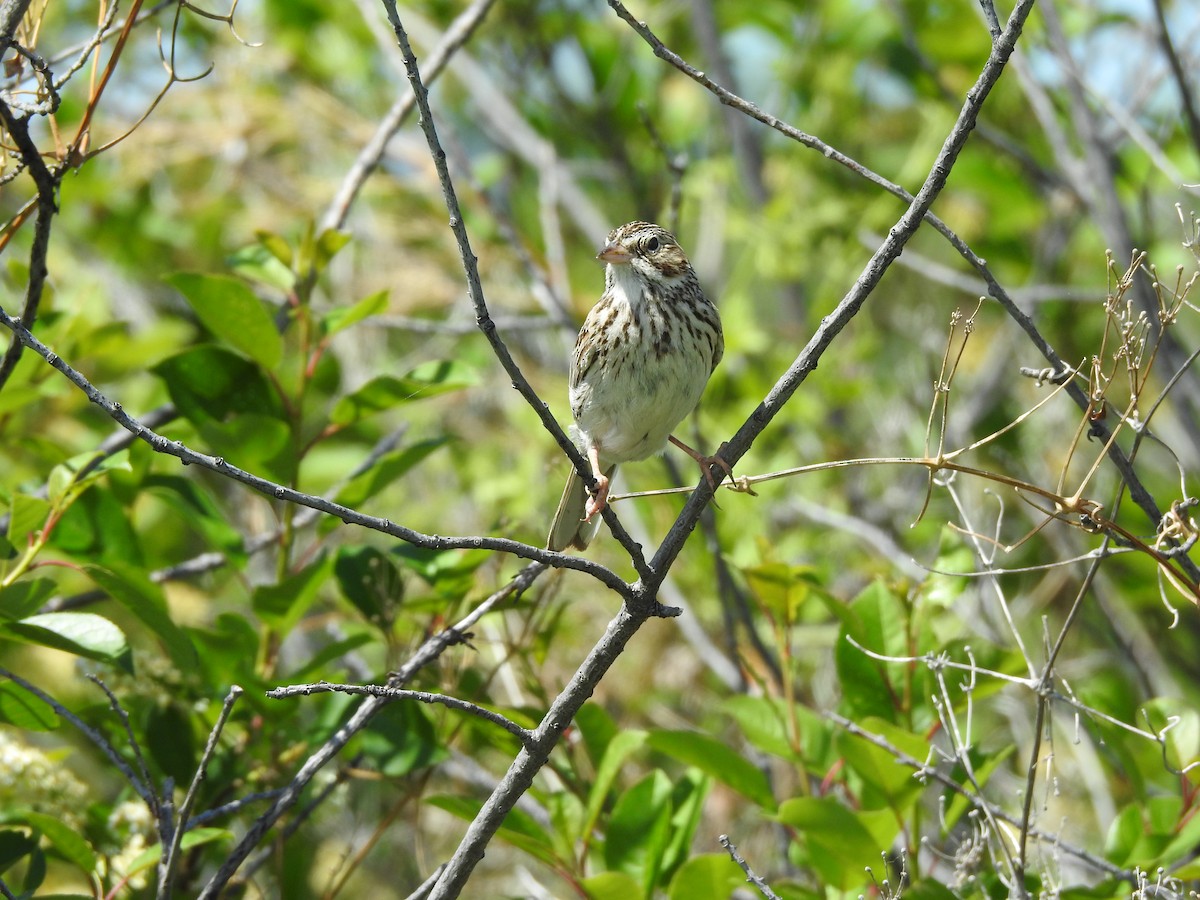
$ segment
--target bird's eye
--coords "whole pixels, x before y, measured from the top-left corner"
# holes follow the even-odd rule
[[[648,252],[652,253],[656,252],[660,249],[661,245],[659,238],[655,237],[651,237],[645,242],[644,247]]]

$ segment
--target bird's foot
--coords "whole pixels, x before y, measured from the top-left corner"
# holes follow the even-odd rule
[[[589,497],[585,509],[585,515],[583,521],[589,522],[606,507],[610,484],[610,479],[602,473],[597,475],[595,489]]]

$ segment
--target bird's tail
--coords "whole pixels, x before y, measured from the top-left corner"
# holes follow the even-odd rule
[[[573,468],[568,477],[547,541],[547,548],[555,553],[571,547],[582,550],[587,547],[598,531],[602,518],[597,514],[590,523],[583,521],[588,497],[588,492],[583,480]],[[604,473],[610,480],[616,472],[615,464]]]

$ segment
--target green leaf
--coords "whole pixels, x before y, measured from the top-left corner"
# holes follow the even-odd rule
[[[57,817],[24,809],[16,809],[0,812],[0,822],[7,824],[23,824],[35,829],[47,838],[62,858],[73,864],[89,875],[94,872],[97,864],[97,857],[85,838]]]
[[[18,728],[30,731],[50,731],[59,727],[60,721],[53,709],[39,698],[10,682],[5,682],[0,685],[0,720],[5,721]]]
[[[226,554],[239,559],[245,556],[243,540],[239,531],[230,524],[208,492],[195,480],[174,475],[158,474],[148,474],[142,482],[142,491],[155,493],[181,513],[185,522],[202,535],[208,545]]]
[[[275,629],[285,633],[291,630],[315,600],[318,592],[326,581],[332,569],[331,558],[322,554],[316,560],[277,584],[259,586],[254,591],[252,601],[254,610]]]
[[[243,281],[227,276],[190,273],[177,273],[166,280],[184,295],[200,320],[210,332],[268,370],[277,367],[282,360],[283,342],[271,316],[264,304]]]
[[[400,378],[386,375],[378,376],[338,401],[330,415],[331,422],[344,427],[375,413],[409,402],[429,398],[475,384],[473,369],[455,361],[441,361],[423,364]]]
[[[0,829],[0,873],[2,873],[23,858],[36,850],[39,840],[37,835],[31,835],[22,829]]]
[[[668,893],[669,900],[728,900],[740,886],[745,884],[746,878],[739,866],[726,854],[705,854],[693,857],[682,865],[671,881]]]
[[[77,494],[96,481],[104,477],[111,471],[132,471],[129,461],[129,454],[127,449],[107,456],[91,451],[76,456],[52,468],[47,484],[48,496],[53,505],[60,506],[69,493]],[[83,470],[94,461],[95,466],[82,475]]]
[[[889,848],[896,829],[896,817],[887,809],[874,814],[853,812],[834,797],[804,797],[789,800],[780,805],[776,818],[783,824],[794,828],[805,850],[805,861],[816,870],[821,879],[842,890],[861,884],[865,867],[878,865],[881,853]],[[884,838],[875,832],[881,826],[892,833]]]
[[[405,474],[432,453],[447,443],[447,438],[434,438],[382,455],[372,467],[354,478],[338,491],[335,502],[354,509],[359,509],[388,485]],[[331,527],[336,525],[336,520],[330,520]]]
[[[41,607],[53,593],[56,587],[55,582],[45,578],[34,578],[17,582],[7,587],[0,588],[0,619],[18,619],[31,614]]]
[[[356,324],[361,321],[385,311],[388,305],[388,291],[384,290],[373,294],[348,307],[338,307],[325,314],[321,320],[326,334],[331,336]]]
[[[602,758],[597,768],[588,797],[586,818],[583,830],[583,834],[589,834],[594,830],[612,785],[629,755],[645,744],[648,734],[644,731],[629,729],[617,733],[608,741]]]
[[[336,254],[352,240],[350,233],[334,229],[325,229],[318,237],[316,243],[316,255],[315,262],[317,271],[322,272],[326,269],[329,263]]]
[[[701,733],[686,731],[663,731],[651,731],[648,740],[649,746],[682,762],[695,767],[749,799],[768,811],[774,811],[776,805],[766,775],[742,756],[725,744]]]
[[[616,724],[601,704],[588,700],[575,716],[575,723],[579,730],[589,758],[594,766],[599,766],[612,739],[620,733]]]
[[[194,774],[197,763],[197,746],[192,721],[180,703],[170,702],[164,705],[154,704],[148,708],[142,730],[150,755],[161,771],[173,778],[177,785],[188,785]]]
[[[839,732],[837,739],[837,746],[849,770],[864,781],[864,789],[859,798],[863,807],[869,809],[885,807],[893,810],[896,815],[903,815],[922,793],[925,787],[914,775],[912,768],[900,764],[890,752],[848,732]],[[859,723],[864,730],[884,737],[894,746],[918,760],[924,760],[929,752],[929,744],[925,738],[907,731],[884,720],[868,718]]]
[[[217,346],[202,345],[184,351],[161,362],[150,370],[164,380],[172,400],[186,418],[199,425],[209,420],[223,421],[231,415],[256,414],[277,418],[281,415],[282,408],[278,397],[259,367],[253,362]]]
[[[17,547],[22,547],[26,544],[28,536],[42,528],[51,510],[51,505],[47,500],[24,493],[16,492],[12,496],[7,534],[8,540]]]
[[[107,485],[93,485],[73,499],[51,533],[50,545],[73,556],[86,557],[97,561],[118,562],[137,565],[143,562],[139,538],[132,525],[129,509],[118,497],[117,488]]]
[[[392,555],[403,565],[421,576],[443,596],[458,599],[471,587],[475,571],[492,556],[485,551],[435,550],[402,543],[392,551]]]
[[[116,666],[131,674],[133,668],[132,654],[123,632],[111,621],[95,614],[71,612],[57,612],[30,616],[17,621],[6,622],[0,629],[0,634],[30,643],[49,647]]]
[[[778,562],[768,562],[758,566],[742,569],[748,585],[760,602],[780,624],[787,625],[798,621],[802,607],[820,585],[814,567],[790,565]]]
[[[347,654],[364,645],[374,643],[376,639],[371,634],[365,632],[334,642],[322,648],[316,653],[302,666],[291,673],[289,677],[294,681],[308,681],[314,673],[320,673],[327,664]]]
[[[905,671],[901,665],[885,663],[870,656],[863,649],[879,654],[908,655],[909,651],[904,642],[907,633],[900,602],[883,584],[877,582],[864,590],[851,604],[835,649],[835,658],[843,696],[842,705],[848,717],[856,720],[865,717],[874,717],[895,722],[897,715],[897,697],[903,692],[899,686],[893,686],[892,678],[900,679]],[[851,636],[859,646],[850,643]]]
[[[672,795],[673,812],[670,823],[669,839],[664,852],[660,876],[660,882],[670,879],[681,864],[687,860],[697,828],[704,811],[704,802],[711,788],[712,780],[695,769],[690,769],[676,782]]]
[[[246,246],[236,251],[228,257],[227,263],[233,271],[247,279],[285,293],[290,293],[295,289],[297,278],[292,268],[292,249],[281,236],[259,231],[259,243]]]
[[[204,421],[198,424],[198,431],[214,454],[227,459],[245,470],[280,483],[291,483],[295,476],[299,461],[297,450],[290,428],[284,421],[272,416],[249,413],[239,415],[225,422]]]
[[[449,757],[448,752],[438,741],[431,723],[419,704],[414,701],[398,701],[383,707],[360,734],[359,748],[381,773],[390,777],[399,777],[441,762]]]
[[[667,841],[671,811],[672,782],[662,770],[654,770],[620,797],[609,820],[604,847],[605,861],[609,868],[627,873],[639,881],[642,886],[636,896],[650,897],[661,870],[662,857]]]
[[[796,760],[797,755],[788,738],[787,709],[785,700],[779,698],[736,695],[722,702],[721,707],[723,711],[733,716],[740,730],[747,740],[758,749],[783,759]]]
[[[587,877],[580,882],[588,900],[631,900],[641,895],[640,889],[636,880],[622,872],[604,872],[596,875]]]
[[[201,827],[188,830],[181,839],[180,844],[182,849],[187,850],[222,839],[232,839],[233,835],[230,831],[220,828]],[[135,875],[156,865],[162,857],[162,844],[157,844],[146,849],[131,861],[127,870],[123,873],[127,876]]]
[[[82,569],[103,591],[131,612],[162,641],[177,668],[182,672],[192,671],[197,665],[196,651],[189,637],[170,618],[165,597],[161,589],[140,574],[132,570],[115,570],[87,564]]]
[[[403,599],[404,585],[399,569],[386,554],[371,546],[341,547],[335,558],[334,573],[344,596],[357,608],[368,621],[379,624],[391,621],[397,608]]]
[[[555,866],[558,862],[550,836],[529,814],[518,808],[513,808],[507,815],[497,832],[497,837],[548,865]],[[483,804],[479,801],[467,798],[438,795],[426,798],[425,802],[468,822],[476,818]]]
[[[292,248],[282,236],[275,233],[259,229],[255,233],[259,246],[284,265],[290,269],[294,261],[294,256]]]

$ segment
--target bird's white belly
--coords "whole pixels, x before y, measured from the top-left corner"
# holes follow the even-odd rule
[[[711,367],[711,345],[700,345],[691,335],[678,337],[683,343],[659,357],[652,353],[642,356],[639,365],[628,355],[615,373],[596,365],[571,391],[570,398],[583,447],[596,446],[603,461],[613,463],[643,459],[663,450],[672,431],[697,406]]]

